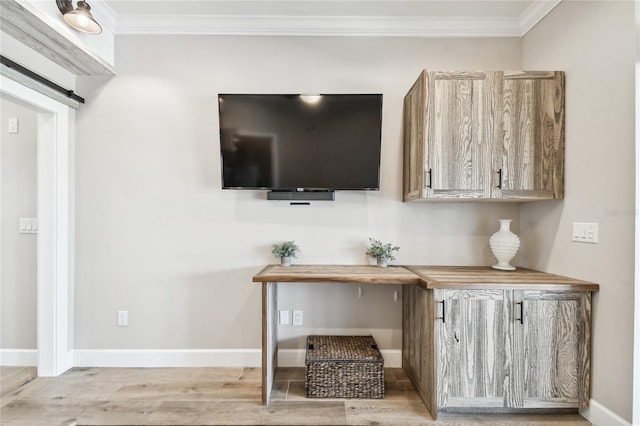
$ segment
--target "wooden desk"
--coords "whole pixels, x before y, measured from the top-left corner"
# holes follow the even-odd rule
[[[285,267],[278,265],[269,265],[253,277],[253,282],[262,282],[262,404],[268,404],[273,384],[277,363],[278,340],[277,333],[277,282],[320,283],[351,283],[372,285],[379,284],[418,284],[420,280],[418,276],[403,267],[395,266],[384,268],[375,266],[353,265],[293,265],[289,267]]]
[[[581,407],[588,405],[589,392],[591,292],[600,289],[597,284],[524,268],[513,271],[500,271],[487,267],[443,266],[395,266],[386,268],[358,265],[295,265],[288,267],[269,265],[253,277],[253,282],[262,282],[262,402],[268,404],[277,366],[277,282],[302,283],[411,284],[403,287],[403,367],[414,384],[425,405],[435,419],[440,409],[468,409],[492,407],[498,410]],[[464,358],[456,357],[456,353],[476,352],[478,356],[494,352],[493,338],[475,342],[476,336],[485,336],[481,331],[491,329],[495,323],[502,326],[490,332],[490,336],[497,336],[506,344],[499,353],[508,353],[508,370],[500,363],[487,364],[503,375],[509,374],[510,389],[499,388],[482,395],[475,394],[475,389],[486,389],[482,374],[472,383],[462,383],[454,390],[446,386],[469,378],[454,375],[470,369]],[[550,395],[547,382],[536,377],[541,395],[527,395],[521,390],[532,388],[524,364],[525,355],[539,347],[550,348],[547,355],[538,357],[537,363],[547,372],[556,365],[575,372],[571,378],[570,395]],[[475,312],[473,321],[465,322],[449,316],[445,325],[445,303],[449,306],[465,306],[453,311]],[[537,341],[528,336],[546,336],[550,323],[561,337]],[[471,345],[474,349],[459,351],[463,344]],[[458,388],[472,390],[467,394],[458,392]],[[497,377],[497,372],[487,372],[487,377]],[[460,333],[466,333],[467,338],[460,338]]]

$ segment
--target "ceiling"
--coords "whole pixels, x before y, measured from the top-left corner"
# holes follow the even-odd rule
[[[231,0],[96,0],[90,3],[97,20],[116,34],[199,34],[244,35],[403,36],[440,37],[521,37],[562,0]]]

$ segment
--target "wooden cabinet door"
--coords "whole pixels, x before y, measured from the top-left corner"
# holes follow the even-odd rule
[[[514,363],[512,384],[513,388],[509,403],[510,407],[541,408],[582,407],[587,406],[589,395],[590,306],[590,292],[517,291],[513,291],[514,309]]]
[[[502,161],[502,165],[498,171],[499,177],[498,185],[492,189],[497,198],[531,199],[562,199],[564,194],[564,72],[505,72],[504,76],[502,101],[503,109],[502,117],[503,135],[502,142],[498,154]]]
[[[404,98],[403,113],[403,145],[404,153],[403,176],[403,199],[406,201],[421,199],[426,196],[425,171],[425,129],[426,117],[425,113],[426,105],[426,72],[424,70]]]
[[[449,198],[460,199],[488,198],[491,196],[492,170],[492,146],[500,137],[500,124],[496,117],[500,108],[502,72],[427,72],[426,128],[426,159],[425,182],[427,198]]]
[[[511,364],[511,338],[510,305],[507,292],[499,290],[435,290],[436,318],[437,395],[439,408],[454,407],[504,407],[508,393]]]
[[[435,396],[435,370],[434,347],[433,306],[433,292],[418,285],[403,285],[403,295],[402,300],[403,306],[402,363],[405,371],[414,384],[427,409],[432,413],[437,411]]]

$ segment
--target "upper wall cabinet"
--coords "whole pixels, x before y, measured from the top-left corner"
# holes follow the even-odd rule
[[[404,200],[484,200],[527,201],[563,198],[564,156],[564,72],[430,72],[425,69],[404,98]]]

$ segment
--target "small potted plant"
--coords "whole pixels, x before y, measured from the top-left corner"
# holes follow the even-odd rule
[[[274,256],[280,259],[282,266],[291,266],[291,257],[297,257],[296,253],[300,251],[299,247],[295,243],[294,241],[286,241],[280,244],[274,244],[271,251]]]
[[[395,258],[392,252],[400,250],[398,246],[395,246],[390,243],[383,243],[380,241],[369,237],[370,244],[366,252],[366,254],[376,259],[378,266],[383,267],[387,267],[388,261],[396,259]]]

